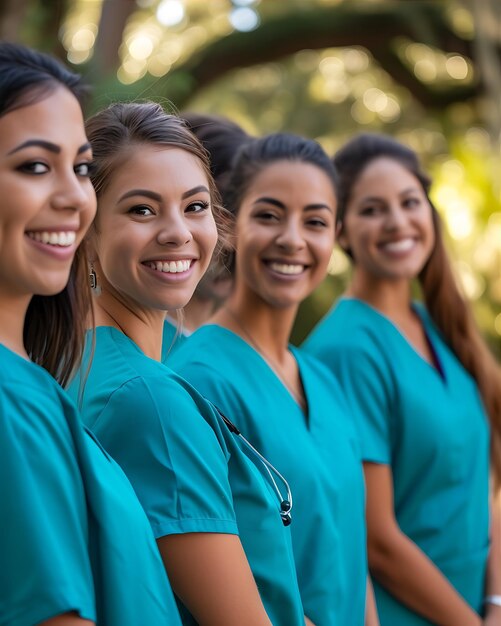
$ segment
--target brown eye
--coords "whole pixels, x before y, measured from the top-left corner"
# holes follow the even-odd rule
[[[32,161],[23,164],[17,169],[24,173],[36,175],[40,175],[48,172],[49,168],[46,163],[38,161]]]
[[[128,211],[129,214],[144,216],[149,216],[154,214],[153,210],[149,207],[145,205],[138,205],[131,207]]]
[[[74,169],[75,172],[78,176],[83,177],[89,177],[93,172],[93,163],[91,162],[84,162],[77,164]]]
[[[186,212],[197,213],[203,212],[209,208],[210,208],[210,203],[207,201],[198,201],[192,203],[186,208]]]

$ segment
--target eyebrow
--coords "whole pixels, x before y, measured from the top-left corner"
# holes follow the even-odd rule
[[[33,140],[28,140],[18,146],[9,152],[8,151],[8,155],[13,154],[23,149],[34,146],[42,148],[53,153],[57,154],[61,153],[61,147],[53,143],[44,140],[36,139],[31,139]],[[77,154],[80,154],[91,148],[90,142],[89,144],[88,142],[79,147]]]
[[[209,189],[205,186],[203,185],[199,185],[187,191],[182,194],[182,199],[185,199],[194,195],[201,192],[205,192],[209,193]]]
[[[118,201],[120,202],[125,199],[136,196],[141,196],[146,197],[158,202],[161,202],[162,198],[158,193],[149,190],[143,189],[134,189],[127,192],[120,197]]]
[[[119,198],[119,202],[130,197],[137,196],[141,196],[149,198],[155,201],[160,203],[162,199],[161,195],[153,191],[144,189],[134,189],[129,191],[124,194]],[[203,185],[201,185],[187,191],[182,194],[182,199],[185,199],[200,192],[205,192],[209,193],[208,188]]]
[[[255,200],[253,204],[255,205],[261,203],[267,203],[277,207],[283,210],[286,210],[286,206],[280,201],[276,199],[268,197],[262,197]],[[313,203],[315,204],[310,204],[304,207],[303,211],[312,211],[324,209],[332,213],[332,209],[328,205],[321,203]]]
[[[377,196],[369,196],[362,198],[361,202],[384,202],[384,198]],[[405,189],[398,193],[399,196],[403,196],[409,193],[415,193],[419,191],[419,187],[410,187]]]

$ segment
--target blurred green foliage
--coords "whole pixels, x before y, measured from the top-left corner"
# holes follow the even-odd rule
[[[499,144],[501,121],[501,74],[491,70],[501,67],[501,16],[497,0],[484,0],[481,5],[459,0],[287,0],[210,0],[103,0],[20,0],[11,6],[24,6],[16,38],[66,56],[96,86],[93,109],[118,98],[172,100],[172,107],[226,115],[256,135],[285,129],[316,138],[330,154],[355,133],[364,130],[389,133],[417,150],[434,179],[433,198],[447,226],[449,247],[465,292],[474,304],[478,321],[495,350],[501,349],[501,163]],[[292,341],[299,342],[345,287],[350,266],[339,251],[335,251],[326,283],[302,305]],[[480,31],[478,24],[490,24],[490,31]],[[6,17],[5,7],[0,9],[0,25]]]

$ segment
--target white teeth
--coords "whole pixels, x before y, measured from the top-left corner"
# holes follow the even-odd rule
[[[158,261],[154,261],[147,263],[150,268],[160,272],[167,273],[182,273],[187,271],[190,269],[192,261],[190,260],[184,260],[180,261],[168,261],[164,262]]]
[[[415,240],[411,238],[407,238],[398,241],[385,243],[382,247],[387,250],[391,252],[406,252],[410,250],[415,244]]]
[[[76,239],[76,233],[72,231],[51,232],[47,231],[28,231],[27,235],[34,240],[46,244],[62,247],[68,247],[74,244]]]
[[[273,262],[268,266],[274,271],[282,274],[293,275],[297,275],[301,273],[304,269],[304,265],[292,264],[288,264]]]

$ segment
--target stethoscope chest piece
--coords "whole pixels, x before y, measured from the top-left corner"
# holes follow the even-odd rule
[[[284,526],[289,526],[291,523],[291,508],[292,508],[291,504],[288,500],[284,500],[281,502],[280,509],[280,515]]]

